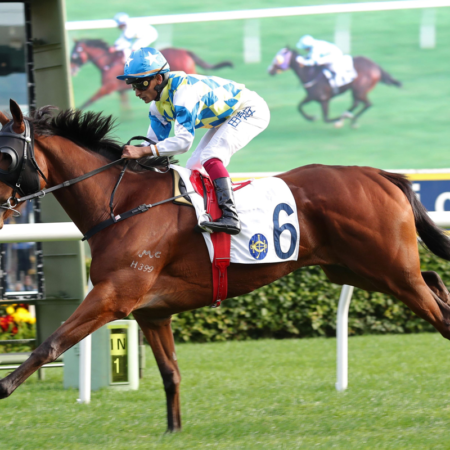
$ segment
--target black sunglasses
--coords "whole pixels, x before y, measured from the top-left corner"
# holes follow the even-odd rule
[[[168,63],[166,62],[160,69],[156,74],[151,77],[141,80],[143,81],[135,82],[131,83],[133,90],[136,90],[143,91],[147,90],[150,85],[150,83],[165,67]]]
[[[147,90],[150,85],[150,83],[153,78],[152,76],[152,78],[148,78],[138,82],[132,83],[131,82],[133,90],[136,90],[143,91]]]

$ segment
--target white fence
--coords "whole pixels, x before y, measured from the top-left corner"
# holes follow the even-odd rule
[[[419,42],[420,48],[434,48],[436,44],[436,17],[435,8],[450,7],[450,0],[403,0],[399,1],[388,1],[324,5],[272,8],[245,10],[181,14],[135,17],[129,20],[136,24],[143,23],[160,26],[158,39],[154,45],[158,48],[172,47],[172,25],[176,24],[208,22],[232,20],[244,20],[243,33],[243,58],[246,63],[257,63],[261,61],[261,25],[259,19],[330,14],[337,14],[334,37],[335,44],[345,53],[351,54],[351,13],[389,11],[419,9],[423,9],[419,32]],[[66,22],[66,31],[72,31],[114,28],[118,25],[113,19],[74,21]]]
[[[450,0],[401,0],[397,1],[369,2],[325,5],[272,8],[245,10],[181,14],[139,17],[134,19],[155,25],[219,21],[227,20],[254,19],[277,17],[298,16],[328,14],[383,11],[445,7],[450,6]],[[103,20],[74,21],[66,22],[66,31],[80,30],[110,28],[118,27],[115,21],[111,19],[105,19]]]
[[[23,242],[38,241],[36,242],[53,241],[65,241],[78,240],[82,238],[82,234],[74,224],[69,222],[63,223],[22,224],[10,225],[5,225],[0,232],[0,243]],[[337,375],[336,390],[343,391],[348,387],[348,313],[353,291],[353,286],[344,285],[342,289],[339,301],[337,317]],[[78,401],[81,403],[89,403],[90,399],[90,340],[86,339],[81,345],[80,364],[80,397]],[[440,227],[450,227],[450,212],[430,212],[429,214],[432,220]]]

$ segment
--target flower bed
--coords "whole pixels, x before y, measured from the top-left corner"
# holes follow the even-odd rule
[[[30,312],[26,304],[14,304],[12,305],[0,305],[0,353],[19,352],[31,351],[35,347],[34,343],[23,344],[7,343],[1,343],[1,341],[10,340],[35,339],[36,335],[36,319]]]

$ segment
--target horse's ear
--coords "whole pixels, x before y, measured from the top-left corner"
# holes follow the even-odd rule
[[[18,104],[12,99],[10,99],[10,110],[14,120],[13,129],[14,132],[20,134],[24,132],[25,130],[25,125],[23,119],[23,115],[21,110]]]
[[[4,126],[11,120],[7,118],[7,116],[0,111],[0,124],[1,122],[2,126]]]

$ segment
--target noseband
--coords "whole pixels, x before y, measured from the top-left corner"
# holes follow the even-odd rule
[[[25,131],[20,134],[13,132],[13,120],[5,125],[0,132],[0,154],[7,155],[11,159],[11,163],[8,168],[0,169],[0,181],[13,188],[13,193],[6,203],[0,205],[0,208],[13,211],[15,217],[20,216],[20,212],[15,209],[20,202],[16,195],[26,196],[40,190],[40,181],[39,174],[47,183],[47,180],[36,162],[34,152],[34,135],[32,125],[29,121],[24,119]]]

